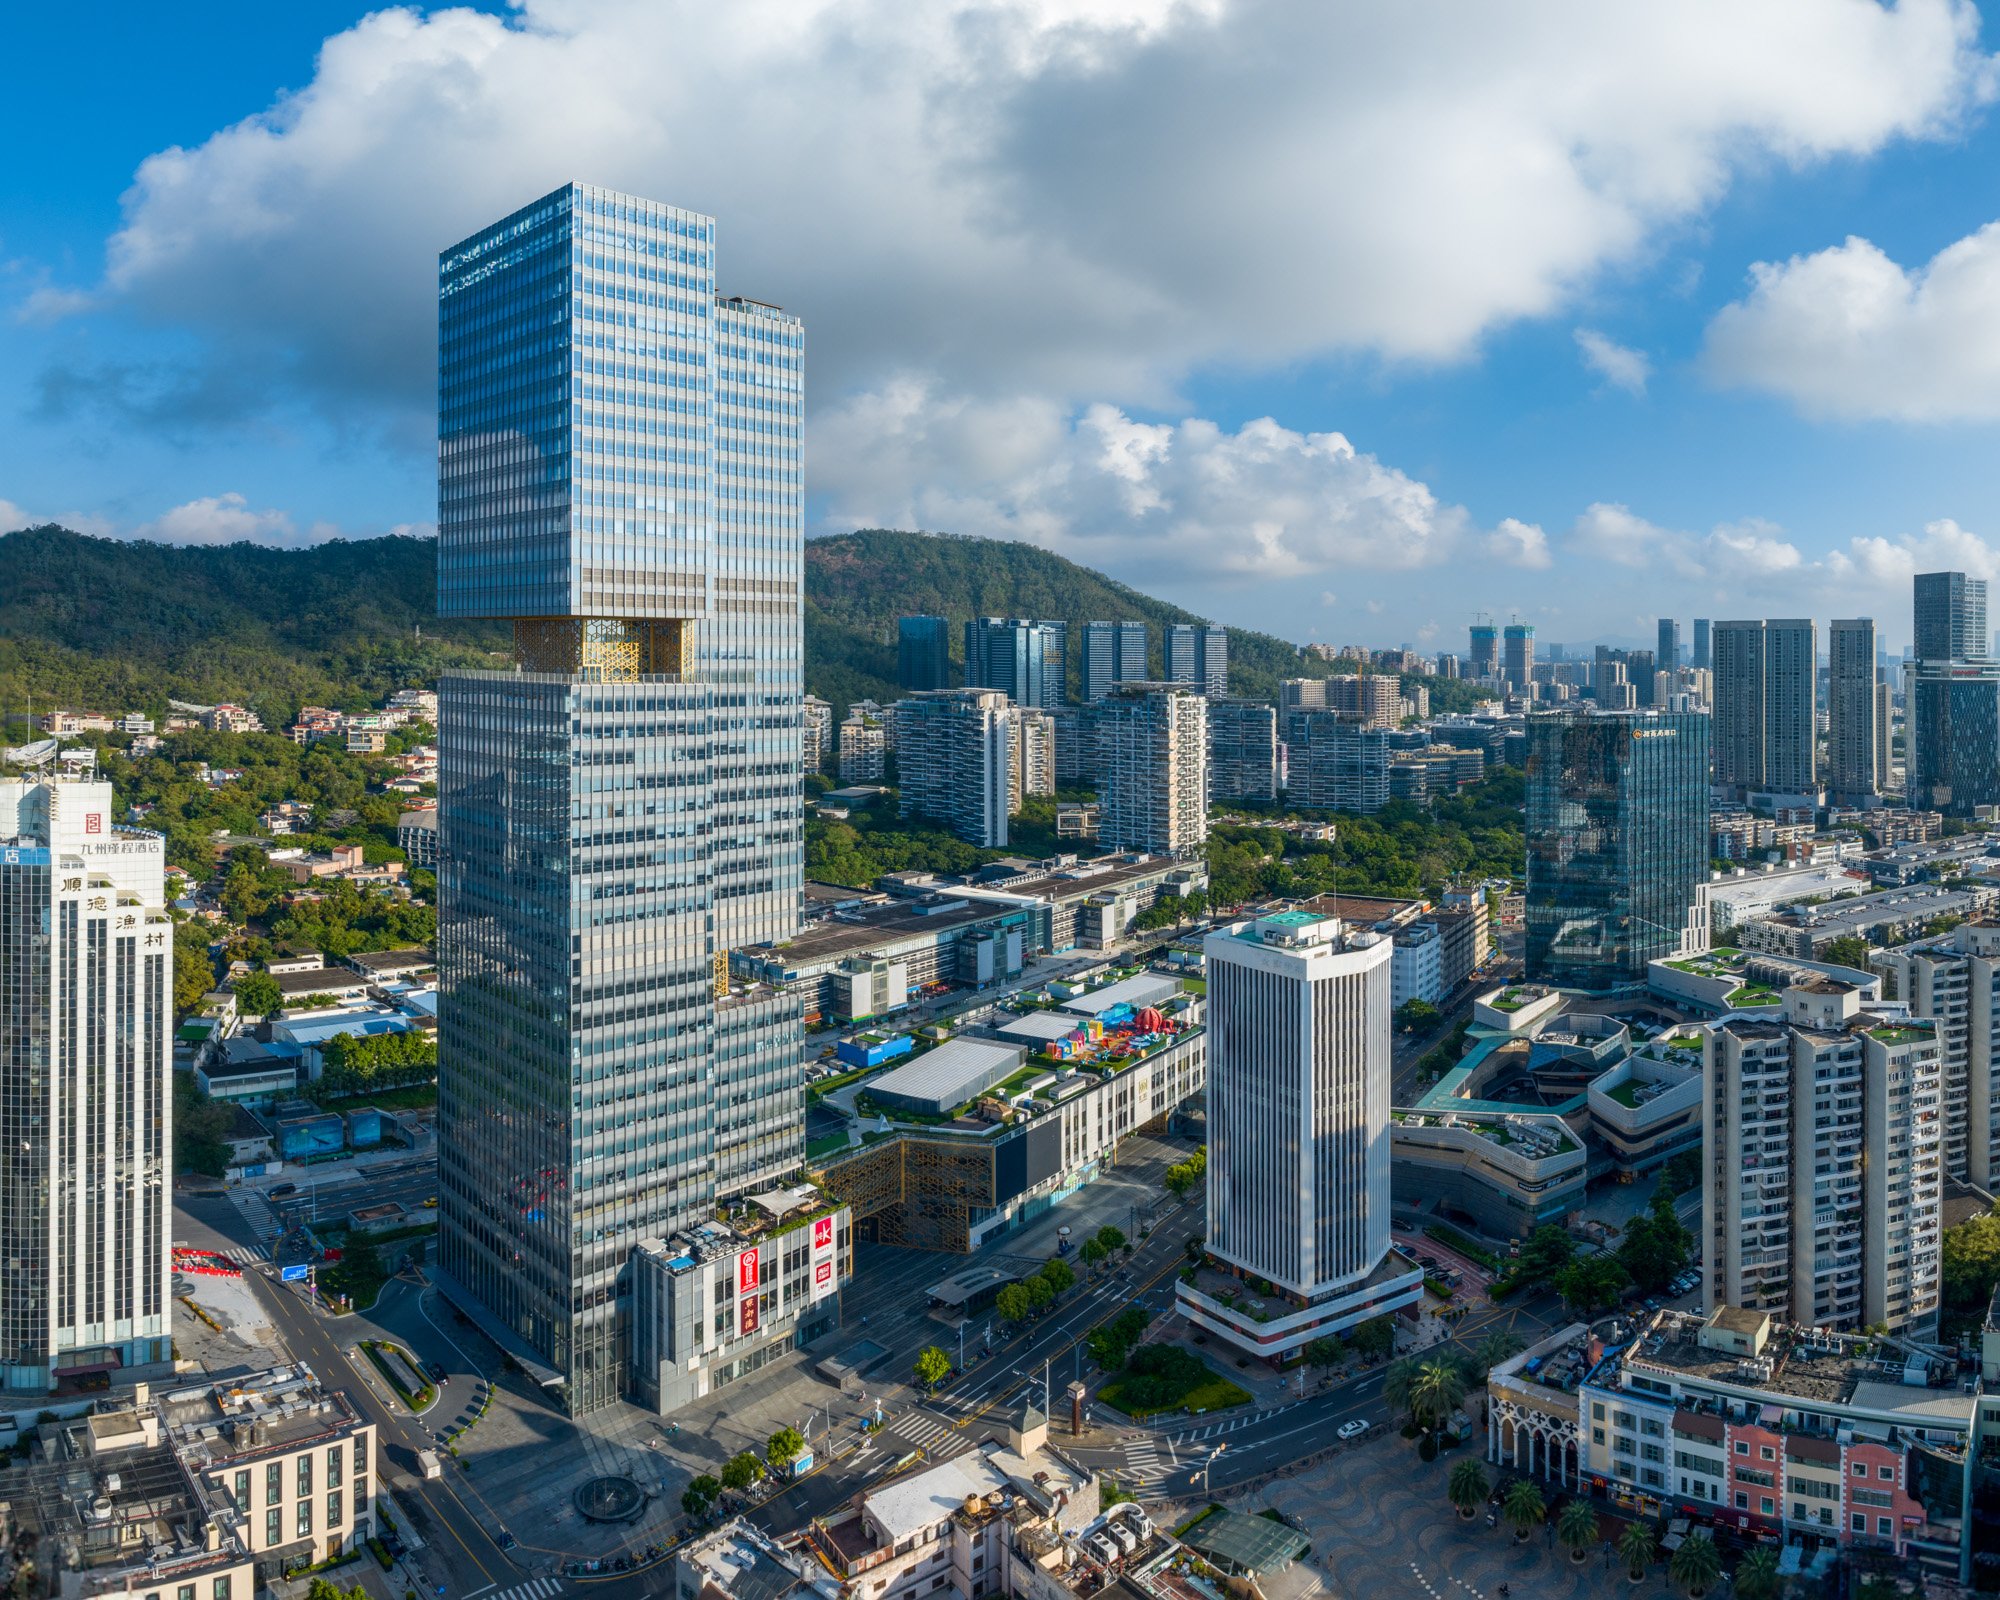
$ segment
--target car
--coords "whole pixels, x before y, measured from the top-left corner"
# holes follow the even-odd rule
[[[1400,1218],[1391,1218],[1391,1230],[1406,1233],[1413,1231],[1413,1226],[1408,1220]]]
[[[1338,1439],[1345,1441],[1359,1437],[1367,1432],[1368,1423],[1355,1417],[1340,1425],[1336,1431]]]
[[[1416,1258],[1421,1266],[1427,1269],[1436,1269],[1440,1264],[1439,1260],[1434,1255],[1420,1254]]]
[[[498,1535],[497,1542],[498,1548],[504,1551],[511,1549],[516,1545],[516,1538],[509,1532],[503,1531]]]
[[[294,1183],[285,1183],[272,1187],[268,1192],[268,1198],[282,1198],[287,1196],[294,1195],[298,1192],[298,1186]]]
[[[435,1382],[441,1386],[448,1385],[450,1380],[449,1372],[440,1362],[433,1361],[426,1363],[428,1373]]]

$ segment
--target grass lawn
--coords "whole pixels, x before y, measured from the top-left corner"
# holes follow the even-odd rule
[[[375,1340],[362,1341],[361,1348],[371,1363],[411,1412],[416,1413],[431,1402],[435,1392],[428,1384],[421,1384],[413,1394],[400,1375],[400,1365],[388,1359],[384,1350],[395,1347],[399,1356],[415,1370],[415,1360],[399,1347],[381,1345]]]
[[[1183,991],[1196,995],[1205,996],[1207,992],[1207,979],[1198,977],[1190,977],[1181,979]]]
[[[427,1109],[436,1107],[438,1096],[437,1084],[431,1083],[375,1091],[361,1090],[337,1097],[316,1094],[308,1090],[307,1096],[323,1109],[357,1108],[370,1107],[386,1111]]]
[[[1781,1003],[1781,997],[1768,986],[1760,985],[1744,985],[1731,992],[1725,999],[1725,1005],[1731,1007],[1755,1007],[1774,1006]]]
[[[1636,1109],[1638,1104],[1637,1097],[1637,1084],[1631,1080],[1626,1080],[1606,1091],[1609,1097],[1618,1103],[1628,1108]]]
[[[1140,1421],[1151,1416],[1183,1409],[1192,1414],[1201,1414],[1247,1403],[1253,1398],[1247,1391],[1204,1364],[1204,1377],[1175,1398],[1151,1405],[1132,1405],[1123,1400],[1124,1377],[1114,1379],[1100,1390],[1099,1398],[1106,1404]]]
[[[845,1149],[849,1142],[849,1135],[844,1129],[815,1137],[807,1142],[806,1155],[808,1159],[816,1160]]]

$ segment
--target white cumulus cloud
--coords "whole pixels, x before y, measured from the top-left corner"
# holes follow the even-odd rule
[[[244,542],[283,546],[302,546],[317,543],[338,535],[338,530],[326,524],[316,524],[302,532],[288,513],[276,509],[254,510],[244,495],[234,491],[190,500],[131,530],[130,537],[177,545],[222,545]]]
[[[1650,360],[1642,351],[1619,344],[1595,329],[1579,328],[1573,334],[1586,366],[1609,384],[1635,395],[1644,394],[1651,370]]]
[[[1501,521],[1486,541],[1487,552],[1495,558],[1511,565],[1533,569],[1548,568],[1553,562],[1547,534],[1540,526],[1509,517]]]
[[[1751,293],[1715,316],[1705,338],[1704,365],[1717,382],[1781,395],[1809,415],[1930,422],[2000,417],[2000,223],[1993,223],[1950,245],[1921,267],[1906,270],[1870,241],[1856,237],[1814,254],[1753,267]]]
[[[1365,453],[1339,433],[1301,433],[1263,417],[1231,431],[1201,417],[1170,424],[1140,422],[1106,403],[1068,414],[1052,402],[988,401],[940,394],[914,379],[855,399],[822,416],[812,443],[820,487],[830,498],[826,526],[891,525],[1025,539],[1111,571],[1162,571],[1241,578],[1287,577],[1354,567],[1390,570],[1427,566],[1442,559],[1470,525],[1463,509],[1441,502],[1427,486]]]

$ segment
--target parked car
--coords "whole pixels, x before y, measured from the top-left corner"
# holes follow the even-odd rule
[[[1340,1425],[1336,1431],[1338,1439],[1345,1441],[1359,1437],[1366,1433],[1368,1425],[1363,1419],[1354,1418]]]
[[[440,1386],[448,1385],[450,1378],[448,1371],[440,1362],[432,1361],[426,1364],[429,1375]]]

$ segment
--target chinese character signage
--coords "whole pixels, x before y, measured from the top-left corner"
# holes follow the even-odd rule
[[[737,1255],[737,1270],[739,1305],[739,1334],[744,1335],[754,1334],[759,1329],[759,1250],[754,1246]]]
[[[809,1302],[817,1302],[832,1293],[836,1285],[835,1224],[833,1217],[817,1218],[812,1225],[812,1243],[810,1259],[810,1271]]]

